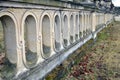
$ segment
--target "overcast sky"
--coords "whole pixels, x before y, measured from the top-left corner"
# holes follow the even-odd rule
[[[112,0],[112,1],[115,6],[119,6],[120,8],[120,0]]]

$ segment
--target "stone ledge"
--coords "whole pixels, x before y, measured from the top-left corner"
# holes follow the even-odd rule
[[[61,8],[65,8],[78,9],[85,9],[79,4],[65,2],[53,1],[45,1],[47,0],[43,1],[41,0],[37,2],[23,1],[0,1],[0,7],[5,7],[9,8],[7,7],[12,8],[23,8],[34,9],[38,9],[47,7],[51,7],[52,9],[52,7]]]

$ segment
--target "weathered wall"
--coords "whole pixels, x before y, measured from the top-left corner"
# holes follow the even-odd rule
[[[105,13],[92,12],[89,10],[83,10],[81,6],[75,5],[73,3],[73,7],[68,5],[69,4],[64,3],[64,7],[66,4],[66,8],[55,6],[42,5],[30,4],[15,2],[1,2],[0,5],[1,6],[0,18],[4,31],[5,36],[4,34],[5,40],[4,38],[6,49],[6,58],[11,62],[9,63],[14,64],[16,65],[15,70],[16,68],[15,79],[20,79],[24,78],[29,79],[35,79],[37,80],[42,77],[49,73],[52,69],[58,65],[70,55],[71,53],[84,44],[90,39],[96,37],[97,32],[98,32],[104,28],[107,22],[112,20],[113,18],[112,14]],[[57,30],[59,30],[59,34],[58,32]]]

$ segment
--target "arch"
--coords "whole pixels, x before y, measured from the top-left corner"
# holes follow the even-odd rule
[[[92,28],[92,17],[90,13],[89,18],[89,34],[91,34]]]
[[[61,24],[60,17],[57,15],[55,15],[54,21],[54,25],[55,37],[55,50],[58,51],[60,50],[61,46],[60,41],[61,43]]]
[[[0,20],[3,27],[3,33],[4,43],[5,47],[4,45],[5,51],[6,57],[7,57],[9,61],[13,64],[16,64],[18,60],[17,49],[17,35],[16,30],[17,32],[16,26],[17,28],[17,22],[15,21],[17,21],[15,17],[14,17],[12,13],[8,12],[2,12],[0,15]]]
[[[83,19],[84,20],[83,23],[84,23],[83,26],[84,26],[83,29],[83,35],[85,38],[86,34],[86,14],[84,12]]]
[[[25,45],[24,43],[25,47],[25,52],[26,62],[29,67],[34,66],[36,64],[37,60],[37,52],[36,45],[37,47],[36,42],[36,22],[35,18],[31,15],[27,15],[25,20],[24,27],[24,35]]]
[[[91,18],[91,14],[89,14],[89,35],[91,32],[91,20],[92,22]]]
[[[50,18],[48,14],[44,14],[41,19],[42,19],[41,23],[42,27],[41,25],[42,29],[42,54],[43,58],[47,58],[50,57],[51,51],[51,30],[50,26],[51,28]]]
[[[76,19],[75,22],[76,20],[75,32],[75,39],[78,40],[79,38],[78,33],[79,35],[79,17],[80,16],[76,15]]]
[[[82,26],[83,28],[82,19],[82,14],[80,14],[79,17],[79,36],[81,39],[82,35]]]
[[[67,15],[64,15],[63,18],[63,24],[62,28],[63,40],[63,46],[66,47],[68,46],[68,40],[69,36],[68,23],[68,19]]]
[[[87,17],[87,13],[85,13],[85,37],[87,34],[87,23],[88,25],[87,21],[88,23]]]
[[[89,33],[89,25],[90,27],[89,20],[89,14],[86,15],[87,20],[86,31],[87,36]]]
[[[74,22],[73,15],[71,15],[70,20],[70,42],[73,43],[74,39]]]
[[[36,66],[37,64],[38,59],[37,46],[37,19],[35,15],[32,11],[29,10],[25,11],[25,12],[22,18],[22,19],[21,23],[22,22],[21,26],[22,24],[21,30],[22,34],[21,32],[23,44],[24,45],[23,48],[23,54],[22,55],[24,64],[26,68],[31,68]]]
[[[7,79],[8,79],[8,75],[7,77],[6,75],[11,74],[10,77],[14,75],[15,75],[17,67],[18,59],[19,55],[17,53],[17,45],[18,47],[17,42],[17,31],[18,33],[17,28],[17,21],[14,15],[15,14],[10,13],[12,12],[6,11],[5,12],[1,12],[0,15],[0,21],[1,25],[0,26],[2,26],[0,30],[3,29],[3,33],[2,33],[3,35],[1,36],[1,33],[0,36],[0,37],[4,38],[3,39],[1,39],[5,41],[1,44],[4,45],[0,47],[3,49],[2,53],[0,51],[0,55],[1,54],[4,54],[6,58],[5,63],[6,63],[8,64],[4,64],[4,65],[7,70],[8,68],[12,70],[9,71],[8,69],[7,73],[7,74],[3,76]],[[4,74],[4,69],[3,72]]]

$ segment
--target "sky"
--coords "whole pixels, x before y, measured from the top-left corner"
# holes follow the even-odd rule
[[[119,6],[120,8],[120,0],[112,0],[112,1],[114,5],[115,6]]]

